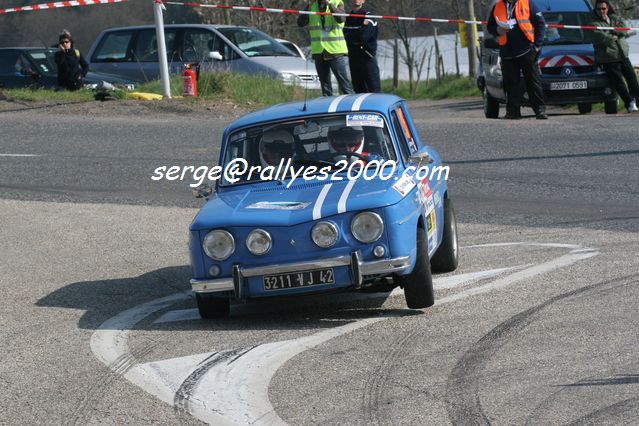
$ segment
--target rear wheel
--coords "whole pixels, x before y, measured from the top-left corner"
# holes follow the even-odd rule
[[[428,245],[426,237],[426,231],[422,228],[417,228],[417,257],[414,269],[409,275],[404,276],[402,280],[404,288],[405,299],[408,307],[412,309],[419,309],[433,306],[435,299],[429,260],[428,255]]]
[[[224,318],[229,316],[230,312],[230,299],[225,297],[216,297],[209,294],[196,293],[196,300],[199,313],[201,317],[205,319]]]
[[[500,106],[498,100],[494,98],[488,93],[487,89],[484,89],[484,97],[483,101],[485,117],[491,119],[498,118]]]
[[[587,114],[591,113],[592,109],[592,104],[588,103],[581,103],[579,104],[578,105],[578,109],[580,114]]]
[[[617,114],[618,110],[618,100],[616,99],[612,101],[606,101],[604,104],[604,109],[606,114]]]
[[[452,272],[458,267],[458,241],[455,215],[451,199],[446,198],[444,201],[444,226],[442,239],[442,243],[433,256],[431,262],[432,272]]]

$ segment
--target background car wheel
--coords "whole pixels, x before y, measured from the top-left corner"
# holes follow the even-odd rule
[[[211,295],[196,293],[197,306],[201,317],[205,319],[222,318],[229,316],[230,312],[230,301],[228,298],[216,297]]]
[[[578,105],[578,109],[580,114],[587,114],[591,113],[592,109],[592,104],[588,103],[581,103],[579,104]]]
[[[432,306],[434,303],[434,292],[428,254],[428,245],[425,232],[423,228],[417,228],[417,257],[415,266],[413,270],[410,274],[403,277],[405,299],[408,307],[412,309],[419,309]]]
[[[618,110],[618,102],[616,98],[614,101],[606,101],[604,104],[604,109],[606,114],[617,114]]]
[[[491,119],[498,118],[500,106],[498,101],[490,95],[486,89],[484,89],[484,95],[483,100],[485,117]]]
[[[431,260],[431,267],[433,272],[450,272],[455,270],[458,265],[458,241],[455,215],[451,199],[446,198],[444,201],[444,225],[442,243],[433,256]]]

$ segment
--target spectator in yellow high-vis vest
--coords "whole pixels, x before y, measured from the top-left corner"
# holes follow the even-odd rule
[[[298,18],[298,26],[303,27],[308,25],[311,41],[311,51],[320,80],[323,96],[333,96],[330,74],[332,70],[337,80],[340,91],[345,94],[350,94],[354,93],[352,86],[348,78],[348,50],[343,31],[345,17],[341,16],[300,14]],[[345,13],[343,0],[311,0],[304,10],[316,12],[337,13]]]

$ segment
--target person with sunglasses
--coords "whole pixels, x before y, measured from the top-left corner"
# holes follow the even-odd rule
[[[597,63],[602,64],[612,86],[624,102],[625,106],[629,113],[638,111],[637,102],[639,102],[639,83],[632,64],[629,59],[629,46],[626,39],[636,33],[632,31],[604,30],[594,30],[592,39],[595,51],[595,59]],[[594,22],[590,25],[600,27],[627,27],[621,18],[615,17],[615,12],[608,0],[597,0],[595,4]]]
[[[364,151],[365,137],[363,128],[359,126],[340,126],[329,129],[328,136],[331,157],[336,162],[344,160],[350,163],[355,162],[359,160],[364,162],[365,164],[369,161],[383,159],[377,154],[368,153]]]
[[[63,30],[59,35],[59,49],[54,56],[55,63],[57,64],[57,78],[58,90],[77,90],[82,87],[83,79],[89,71],[89,65],[78,49],[74,48],[73,40],[68,30]]]

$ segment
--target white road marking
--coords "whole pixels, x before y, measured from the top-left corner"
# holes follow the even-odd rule
[[[200,377],[188,399],[185,409],[200,420],[214,424],[245,424],[250,423],[273,424],[284,424],[283,420],[277,416],[268,398],[268,387],[271,379],[281,366],[296,355],[332,339],[391,317],[378,317],[360,320],[297,339],[260,345],[246,352],[242,357],[214,365]],[[121,313],[102,324],[91,337],[91,348],[97,358],[107,366],[147,392],[170,404],[174,404],[176,392],[184,382],[211,353],[134,365],[135,359],[129,351],[127,341],[131,329],[146,317],[177,302],[191,297],[189,293],[180,293],[149,302]],[[571,249],[569,253],[552,260],[526,268],[476,287],[472,287],[438,300],[437,305],[449,303],[497,289],[502,289],[517,282],[567,266],[600,254],[596,250],[575,245],[527,243],[502,243],[470,246],[466,248],[513,246],[557,247]],[[479,280],[481,275],[488,276],[502,274],[519,266],[465,274],[469,280]],[[460,278],[455,282],[454,277],[440,285],[457,286],[465,284]],[[400,294],[393,291],[391,295]]]
[[[4,154],[0,153],[0,157],[39,157],[43,155],[31,154],[7,154],[9,153]]]

